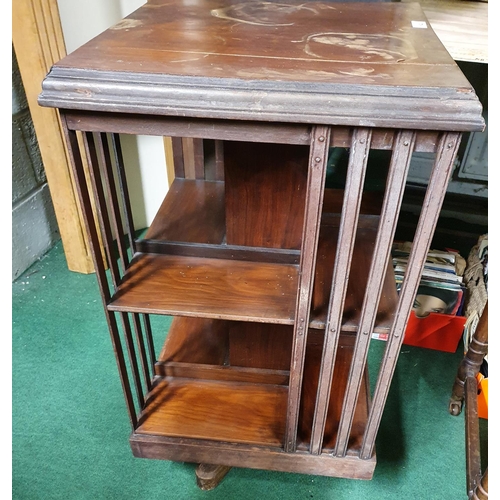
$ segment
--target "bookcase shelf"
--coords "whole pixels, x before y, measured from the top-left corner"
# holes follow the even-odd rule
[[[328,2],[242,3],[224,0],[189,3],[151,1],[53,66],[43,83],[40,105],[58,108],[67,144],[131,427],[130,447],[135,457],[193,462],[209,466],[234,466],[370,480],[376,464],[375,442],[417,287],[463,133],[484,129],[481,105],[468,81],[433,33],[418,3],[382,2],[345,3],[340,10]],[[156,216],[142,238],[136,238],[130,180],[135,158],[123,158],[120,134],[163,136],[175,176]],[[434,160],[401,290],[398,295],[390,257],[413,152],[432,153]],[[386,334],[387,342],[372,388],[368,382],[368,361],[373,332]],[[157,320],[173,317],[166,339],[158,351]],[[375,192],[369,184],[373,169],[386,177]],[[344,170],[335,162],[340,148],[347,159]]]
[[[297,286],[298,267],[293,265],[261,263],[223,259],[215,259],[154,254],[140,254],[135,256],[108,308],[113,311],[177,315],[202,316],[211,318],[262,321],[275,323],[292,324]]]
[[[155,367],[156,376],[153,388],[146,398],[145,408],[140,416],[136,434],[209,440],[279,448],[283,446],[288,385],[290,376],[288,361],[292,345],[293,330],[290,326],[262,325],[259,333],[249,324],[199,318],[175,317]],[[341,337],[333,382],[334,388],[330,397],[328,422],[325,434],[324,453],[332,453],[353,351],[354,340],[350,334]],[[324,336],[321,331],[311,330],[308,336],[303,394],[311,395],[316,393]],[[352,432],[349,441],[349,454],[355,454],[359,450],[368,414],[369,394],[365,375],[361,395],[357,404]],[[299,450],[307,451],[310,444],[310,430],[314,412],[314,399],[303,397],[299,425]],[[254,355],[253,359],[241,354],[250,345]],[[251,340],[236,338],[240,330]],[[279,348],[285,353],[281,356],[273,357]]]
[[[252,248],[225,244],[224,203],[224,182],[187,179],[175,179],[143,240],[137,243],[141,249],[166,253],[136,254],[121,283],[108,306],[108,310],[175,315],[202,316],[221,319],[293,324],[298,280],[299,251],[265,248]],[[313,292],[310,327],[322,329],[325,325],[335,259],[343,191],[336,189],[325,189],[316,271]],[[343,331],[356,332],[379,222],[380,196],[369,192],[364,199],[353,257],[353,261],[342,326]],[[392,264],[388,263],[381,300],[373,332],[385,333],[390,329],[397,300]],[[151,286],[158,292],[151,297]],[[187,205],[186,210],[174,209]],[[296,264],[283,264],[285,260]]]

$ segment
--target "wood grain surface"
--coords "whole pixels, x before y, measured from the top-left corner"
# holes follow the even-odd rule
[[[420,3],[433,29],[454,60],[461,61],[488,63],[488,53],[489,42],[488,35],[488,2],[477,0],[421,0]]]
[[[273,144],[258,144],[245,142],[225,141],[224,146],[225,174],[226,244],[262,247],[296,249],[300,249],[304,216],[309,149],[305,146]]]
[[[285,386],[248,384],[237,382],[204,381],[188,379],[163,378],[159,380],[150,395],[136,432],[155,435],[183,437],[240,443],[281,446],[284,432],[284,419],[288,391]]]
[[[215,181],[200,181],[189,179],[182,179],[176,178],[169,190],[158,212],[144,237],[145,239],[200,243],[219,244],[224,240],[225,231],[224,183]]]
[[[70,109],[266,121],[447,130],[483,130],[481,107],[472,87],[433,31],[419,4],[392,2],[371,3],[301,2],[290,0],[286,3],[223,1],[208,0],[202,3],[183,3],[161,0],[148,3],[54,65],[43,84],[40,105]]]
[[[137,254],[112,300],[108,306],[109,310],[193,316],[202,316],[218,319],[251,320],[263,322],[291,324],[293,319],[297,287],[297,266],[281,264],[271,264],[230,260],[148,254]]]
[[[295,81],[349,83],[361,85],[376,83],[384,85],[422,85],[438,87],[469,86],[455,66],[452,59],[430,27],[423,29],[414,27],[411,23],[427,21],[418,3],[398,4],[345,4],[333,2],[300,2],[292,0],[282,3],[258,1],[242,2],[235,0],[209,0],[202,3],[180,3],[174,0],[158,0],[149,2],[59,62],[56,66],[112,71],[206,77]]]

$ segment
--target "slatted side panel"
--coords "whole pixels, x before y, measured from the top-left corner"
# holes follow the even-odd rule
[[[342,457],[346,454],[355,408],[360,392],[363,375],[365,371],[369,346],[383,286],[384,278],[391,254],[391,249],[399,214],[412,153],[415,145],[416,133],[409,131],[401,131],[396,138],[390,164],[382,210],[366,288],[354,351],[342,408],[342,414],[339,425],[335,450],[337,456]]]
[[[106,316],[131,423],[133,429],[137,427],[138,415],[144,405],[146,392],[151,391],[154,372],[155,354],[149,317],[145,315],[109,312],[106,307],[119,285],[135,251],[135,244],[133,236],[133,223],[128,190],[123,164],[123,160],[119,137],[115,134],[84,132],[82,141],[89,165],[89,174],[87,178],[83,165],[80,146],[75,132],[64,126],[78,189],[78,194],[82,204],[87,231],[90,236],[93,258]],[[109,263],[110,281],[105,272],[104,260]],[[95,206],[98,218],[98,225],[92,214],[92,206]],[[102,240],[104,253],[98,242]],[[94,198],[89,194],[95,193]]]
[[[339,457],[346,457],[351,430],[366,368],[370,341],[381,296],[386,269],[390,264],[391,250],[403,198],[410,161],[419,140],[419,132],[402,130],[395,133],[390,164],[387,177],[383,204],[364,297],[351,365],[343,400],[333,454]],[[321,455],[326,424],[342,318],[360,209],[368,157],[373,136],[370,130],[365,128],[355,128],[352,133],[349,162],[341,218],[322,358],[310,444],[310,453]],[[460,139],[458,134],[444,133],[440,138],[437,148],[436,159],[414,240],[413,249],[395,317],[380,369],[360,452],[360,458],[369,459],[373,454],[374,443],[398,356],[407,320],[409,316],[425,260],[435,228]],[[336,142],[334,129],[332,133],[332,144]],[[426,138],[421,136],[420,140],[425,142]]]
[[[92,211],[92,205],[82,161],[76,133],[65,126],[65,121],[63,116],[63,129],[68,145],[72,167],[77,183],[78,196],[82,205],[84,220],[87,232],[90,237],[91,250],[101,295],[104,307],[109,302],[111,294],[107,279],[104,263],[104,255],[99,245],[98,229],[95,222]],[[137,411],[134,404],[130,380],[126,367],[123,346],[119,333],[115,314],[106,313],[111,339],[117,362],[122,388],[124,393],[131,425],[133,429],[137,426]],[[93,143],[89,143],[87,137],[86,146],[87,151],[93,148]],[[93,158],[96,162],[96,157],[93,151]]]
[[[357,227],[368,158],[372,135],[371,130],[366,128],[354,129],[351,145],[345,191],[338,239],[337,250],[332,282],[331,298],[326,326],[324,347],[319,382],[311,440],[310,452],[314,454],[320,454],[327,416],[331,385],[345,299],[347,289]]]
[[[457,153],[461,137],[460,133],[447,132],[442,134],[439,141],[435,160],[429,181],[414,239],[401,289],[394,322],[391,329],[380,368],[373,396],[371,408],[360,453],[361,458],[366,459],[372,456],[376,437],[398,357],[402,344],[407,321],[416,295],[426,257],[428,253]]]

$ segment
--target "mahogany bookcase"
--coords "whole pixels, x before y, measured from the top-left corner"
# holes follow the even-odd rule
[[[59,109],[92,248],[96,272],[132,428],[130,441],[133,454],[139,457],[364,479],[371,478],[376,464],[375,441],[415,293],[463,132],[483,130],[481,107],[473,89],[439,41],[417,3],[243,2],[220,0],[187,3],[174,0],[151,1],[54,65],[45,79],[39,104]],[[140,237],[136,236],[120,139],[121,134],[172,136],[176,176],[151,226]],[[408,170],[414,151],[435,155],[401,293],[396,292],[390,254],[403,198]],[[378,150],[388,154],[383,191],[369,191],[365,182],[371,159]],[[389,334],[373,383],[368,382],[367,359],[373,332]],[[329,157],[340,148],[349,156],[343,186],[328,187]],[[154,345],[152,326],[157,315],[174,317],[163,346]]]

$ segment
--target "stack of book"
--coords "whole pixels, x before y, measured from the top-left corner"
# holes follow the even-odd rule
[[[465,289],[462,277],[458,259],[462,260],[458,253],[451,251],[430,250],[427,255],[413,309],[417,317],[425,317],[431,313],[437,313],[453,315],[459,315],[462,309]],[[399,293],[408,262],[409,252],[407,247],[395,245],[392,255],[397,288]]]
[[[404,344],[414,345],[451,352],[455,351],[465,323],[463,315],[465,292],[466,287],[463,282],[463,275],[465,268],[465,260],[455,251],[430,250],[427,255],[408,325],[406,330]],[[396,242],[392,250],[392,257],[397,291],[400,292],[407,267],[412,244],[408,242]],[[380,340],[387,340],[388,333],[373,333],[371,337]]]

